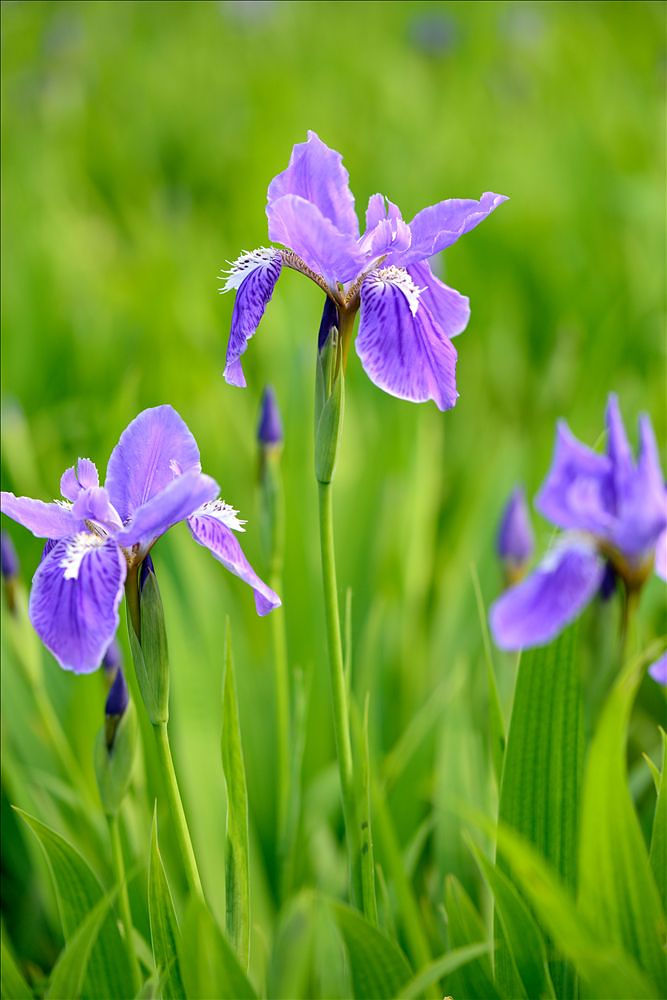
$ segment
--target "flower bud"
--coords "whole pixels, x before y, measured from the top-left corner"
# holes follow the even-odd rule
[[[16,585],[19,578],[19,560],[10,536],[3,530],[0,535],[0,572],[4,581],[7,604],[10,613],[15,614],[17,601]]]
[[[105,708],[105,725],[98,735],[95,750],[95,768],[100,796],[105,812],[113,816],[118,810],[129,785],[130,781],[137,740],[136,727],[136,718],[122,670],[119,665],[115,679],[107,697]]]
[[[129,633],[136,674],[141,694],[150,720],[152,724],[166,723],[168,719],[169,683],[169,672],[167,642],[163,608],[153,564],[150,556],[146,556],[142,563],[139,576],[140,629],[141,635],[137,637],[133,625],[129,629]]]
[[[597,596],[604,602],[609,601],[616,591],[617,579],[617,574],[611,562],[607,560],[604,572]]]
[[[260,445],[265,447],[280,445],[283,440],[283,431],[281,419],[274,391],[270,385],[265,387],[260,406],[260,417],[257,432],[257,438]]]
[[[113,682],[117,672],[123,666],[122,652],[115,636],[111,642],[104,655],[102,662],[102,666],[106,675],[110,682]]]
[[[667,687],[667,651],[662,656],[649,667],[649,674],[656,683]]]
[[[523,488],[516,487],[508,500],[501,519],[497,537],[497,553],[504,566],[507,586],[512,585],[521,579],[534,550],[534,535]]]
[[[342,358],[342,342],[337,324],[339,320],[337,308],[327,296],[319,332],[316,377],[315,410],[315,468],[317,481],[324,484],[329,483],[332,479],[341,427],[344,404],[344,378]]]

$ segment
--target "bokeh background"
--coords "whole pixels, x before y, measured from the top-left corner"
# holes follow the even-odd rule
[[[370,690],[371,749],[381,763],[416,717],[415,746],[393,755],[390,806],[402,847],[418,842],[437,870],[472,879],[448,795],[488,803],[489,770],[485,747],[483,635],[472,581],[476,571],[486,605],[501,587],[492,543],[502,505],[517,480],[533,495],[549,465],[556,417],[566,417],[580,439],[600,444],[607,392],[617,390],[633,436],[638,411],[650,411],[660,443],[665,444],[665,4],[640,2],[591,3],[247,2],[5,2],[2,6],[2,487],[47,500],[56,494],[60,473],[78,456],[91,456],[102,470],[121,430],[141,408],[169,401],[181,412],[201,446],[203,465],[249,522],[244,547],[258,571],[265,570],[257,526],[255,423],[261,390],[272,382],[283,412],[287,535],[284,598],[291,666],[304,672],[309,692],[299,881],[336,892],[345,882],[344,864],[328,824],[337,814],[312,465],[312,396],[322,293],[298,274],[284,273],[244,363],[249,388],[233,389],[221,379],[233,297],[218,295],[220,269],[243,250],[266,244],[265,189],[310,127],[344,155],[361,217],[369,195],[380,190],[399,204],[405,217],[445,197],[477,197],[489,189],[512,199],[437,262],[447,282],[471,297],[471,325],[458,340],[460,401],[450,414],[392,399],[370,384],[353,353],[348,372],[346,417],[335,490],[340,585],[352,589],[353,686],[361,699]],[[274,733],[270,627],[255,615],[251,594],[193,543],[182,525],[157,545],[154,555],[166,609],[173,665],[173,737],[206,880],[216,890],[223,873],[224,801],[219,751],[220,683],[225,615],[231,618],[250,797],[258,953],[274,919]],[[5,916],[17,950],[45,968],[58,949],[58,925],[39,858],[6,802],[50,812],[45,776],[55,769],[35,729],[30,700],[5,647],[3,848]],[[85,767],[102,716],[102,678],[66,675],[44,654],[51,696]],[[651,583],[642,605],[642,629],[648,638],[665,631],[663,594]],[[6,524],[29,577],[39,558],[40,542]],[[613,611],[592,611],[590,627],[613,633]],[[509,692],[511,665],[497,656],[501,688]],[[127,830],[139,860],[147,854],[140,830]],[[551,529],[535,517],[539,548],[547,544]],[[656,714],[653,692],[645,687],[643,701]],[[638,797],[649,779],[635,774]]]

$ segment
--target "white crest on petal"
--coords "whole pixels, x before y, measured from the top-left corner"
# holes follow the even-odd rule
[[[412,315],[416,315],[420,293],[426,289],[418,287],[405,269],[392,265],[385,268],[381,268],[370,273],[366,279],[376,284],[389,284],[399,289],[406,298]]]
[[[59,499],[55,499],[53,502],[62,508],[67,510],[71,510],[73,506],[72,502],[68,500]]]
[[[79,532],[68,540],[65,554],[58,565],[65,570],[64,579],[77,579],[79,574],[82,561],[88,553],[105,544],[106,539],[89,532]]]
[[[192,516],[207,516],[212,517],[219,521],[232,530],[242,532],[246,531],[244,526],[247,522],[238,518],[238,511],[220,499],[206,502],[197,509]]]
[[[229,269],[222,271],[220,278],[225,281],[224,285],[218,290],[223,293],[238,288],[250,273],[260,267],[267,267],[282,257],[281,252],[274,248],[260,247],[252,251],[245,251],[233,262],[227,261]]]

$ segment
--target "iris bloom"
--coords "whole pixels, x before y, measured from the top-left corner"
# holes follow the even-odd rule
[[[360,235],[359,224],[341,155],[326,146],[312,130],[306,142],[295,145],[288,168],[273,179],[269,187],[267,210],[270,239],[284,248],[260,248],[241,255],[231,266],[222,291],[237,289],[224,373],[228,384],[246,386],[240,359],[257,328],[284,265],[307,275],[325,292],[337,314],[345,351],[355,314],[360,310],[360,325],[355,347],[370,380],[392,395],[417,402],[433,399],[442,411],[454,406],[458,395],[455,380],[456,351],[450,339],[463,331],[469,320],[469,300],[440,281],[431,270],[428,260],[484,220],[506,197],[489,192],[479,200],[449,199],[420,211],[408,225],[395,204],[380,194],[371,195],[366,213],[364,234]]]
[[[598,594],[609,565],[630,592],[639,590],[654,569],[663,579],[667,579],[667,496],[652,426],[647,415],[639,417],[639,458],[633,458],[615,395],[611,394],[606,408],[607,440],[606,454],[595,453],[576,439],[563,420],[559,423],[553,465],[535,502],[538,511],[564,532],[539,566],[526,579],[500,597],[491,608],[490,621],[494,639],[499,647],[512,650],[548,643]]]
[[[255,575],[233,533],[244,530],[235,510],[220,500],[218,483],[201,472],[199,449],[186,424],[171,406],[164,405],[142,411],[124,430],[109,459],[105,484],[101,488],[95,463],[85,458],[64,472],[59,486],[64,500],[47,503],[5,492],[1,493],[1,511],[28,529],[37,537],[48,539],[32,585],[29,606],[30,619],[40,638],[64,668],[83,674],[97,669],[115,634],[119,621],[118,609],[128,571],[135,570],[159,537],[175,524],[186,519],[192,536],[229,570],[253,587],[257,611],[262,616],[281,604],[278,596]]]

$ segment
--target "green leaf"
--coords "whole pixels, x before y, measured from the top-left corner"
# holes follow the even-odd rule
[[[549,867],[529,843],[504,826],[498,826],[498,849],[510,866],[515,879],[557,947],[573,965],[591,996],[600,1000],[658,1000],[659,991],[633,959],[625,953],[602,932],[598,933],[578,910],[574,900]]]
[[[223,681],[222,735],[221,742],[223,769],[227,792],[226,885],[226,907],[227,929],[242,964],[247,969],[249,954],[249,931],[250,923],[248,806],[246,780],[235,686],[230,626],[227,620],[224,676]]]
[[[99,900],[67,942],[52,971],[48,988],[45,994],[46,1000],[78,1000],[82,993],[86,972],[94,945],[111,904],[117,893],[117,889],[113,889]]]
[[[527,839],[555,870],[567,886],[573,887],[576,879],[577,827],[584,743],[582,705],[576,649],[576,625],[567,629],[552,645],[523,653],[518,671],[500,794],[499,819]],[[558,960],[551,963],[551,974],[557,995],[574,992],[569,973]],[[501,947],[498,956],[498,973],[501,983],[511,981],[512,969],[506,967],[507,951]]]
[[[667,734],[661,729],[663,753],[662,769],[660,776],[652,830],[649,859],[657,887],[667,886]]]
[[[503,933],[496,936],[496,955],[504,946],[508,949],[514,976],[504,982],[497,974],[497,985],[502,995],[523,996],[527,998],[542,997],[554,998],[555,994],[548,969],[546,947],[543,937],[530,911],[506,875],[487,858],[472,842],[470,847],[493,895],[497,920]]]
[[[412,976],[407,960],[397,944],[369,923],[358,911],[338,902],[331,902],[331,909],[344,941],[348,953],[354,996],[357,1000],[383,1000],[397,995],[400,989]]]
[[[103,891],[96,877],[86,862],[76,850],[58,834],[29,814],[17,809],[18,813],[34,833],[45,853],[54,883],[65,940],[69,942],[89,913],[103,897]],[[89,959],[83,994],[92,998],[132,995],[132,977],[128,960],[113,913],[108,910]]]
[[[179,949],[180,969],[188,1000],[199,1000],[213,997],[217,1000],[256,1000],[257,996],[229,943],[222,934],[205,904],[196,897],[192,897],[186,910]]]
[[[280,917],[275,935],[267,979],[267,995],[274,1000],[291,1000],[295,997],[347,997],[352,994],[343,940],[331,910],[328,900],[311,890],[304,890],[291,900]]]
[[[33,994],[17,964],[11,949],[5,938],[4,926],[0,940],[0,995],[3,1000],[33,1000]]]
[[[499,783],[501,779],[504,752],[506,744],[505,725],[496,678],[488,624],[488,616],[484,601],[476,565],[472,562],[470,569],[483,641],[484,655],[486,670],[488,694],[488,727],[492,762],[496,779]]]
[[[626,758],[626,733],[632,706],[644,667],[637,661],[628,665],[616,682],[603,709],[588,757],[584,789],[581,830],[579,899],[582,912],[594,928],[632,956],[662,990],[667,992],[667,967],[661,945],[667,930],[664,914],[640,827],[628,789]]]
[[[164,1000],[180,1000],[185,992],[181,977],[177,951],[177,946],[180,935],[171,895],[158,846],[157,823],[157,816],[154,812],[152,828],[151,843],[148,877],[148,905],[152,947],[154,960],[162,980],[162,993]]]
[[[486,942],[486,951],[490,950],[490,944],[487,940],[488,933],[479,914],[463,887],[455,876],[451,875],[446,879],[445,896],[445,907],[447,916],[450,947],[457,949]],[[494,986],[490,960],[485,953],[465,964],[454,976],[448,988],[454,996],[483,997],[487,1000],[492,1000],[499,996]]]
[[[433,984],[457,971],[468,963],[483,956],[490,951],[490,944],[486,941],[452,950],[427,966],[405,986],[398,993],[400,1000],[415,1000],[425,992]]]

